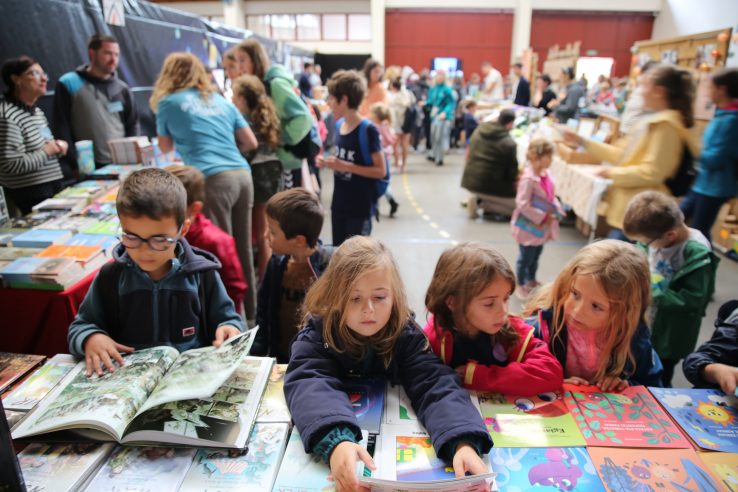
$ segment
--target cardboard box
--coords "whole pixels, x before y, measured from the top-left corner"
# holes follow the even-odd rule
[[[590,154],[586,150],[580,149],[573,149],[564,143],[559,141],[557,145],[559,154],[563,160],[570,164],[599,164],[602,162]]]

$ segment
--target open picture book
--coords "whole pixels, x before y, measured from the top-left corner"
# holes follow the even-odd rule
[[[256,332],[252,329],[223,343],[219,348],[207,347],[179,353],[173,347],[163,346],[139,350],[124,356],[125,364],[100,376],[87,377],[85,362],[80,361],[49,395],[14,429],[13,438],[17,439],[63,430],[73,430],[89,438],[126,443],[158,443],[235,448],[244,447],[254,422],[257,409],[274,359],[247,356]]]

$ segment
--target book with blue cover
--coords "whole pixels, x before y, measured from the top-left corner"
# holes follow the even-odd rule
[[[346,389],[355,414],[359,423],[359,427],[371,434],[379,434],[384,408],[386,381],[379,379],[358,379],[356,380],[349,380],[346,384]]]
[[[651,393],[696,445],[703,449],[733,453],[738,453],[738,399],[733,395],[727,395],[718,389],[658,388],[649,388]]]
[[[58,230],[32,229],[16,236],[12,240],[12,245],[16,247],[39,248],[44,248],[53,244],[61,244],[73,236],[73,232],[68,230]]]

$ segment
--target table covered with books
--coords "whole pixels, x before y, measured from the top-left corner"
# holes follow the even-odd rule
[[[41,366],[37,357],[0,354],[0,382],[13,380],[7,372],[24,373],[23,364],[37,371],[2,395],[13,425],[13,437],[33,440],[18,456],[27,485],[42,488],[54,482],[54,490],[121,490],[194,491],[306,491],[331,490],[328,465],[305,453],[298,431],[291,424],[282,388],[286,365],[273,365],[273,359],[246,356],[248,333],[225,348],[190,351],[179,357],[166,348],[151,348],[126,356],[127,364],[109,376],[87,380],[83,368],[68,356],[58,356]],[[604,393],[595,387],[566,385],[560,391],[528,396],[511,396],[473,391],[468,395],[484,420],[496,446],[484,458],[495,475],[492,490],[516,492],[534,490],[603,491],[735,491],[738,483],[738,399],[719,390],[631,387],[619,393]],[[451,467],[437,458],[430,439],[415,414],[404,390],[380,380],[351,380],[344,386],[364,436],[361,443],[372,454],[378,470],[370,474],[357,470],[361,481],[376,490],[425,490],[466,491],[479,489],[455,479]],[[120,440],[141,442],[150,447],[123,446],[112,443],[44,443],[45,432],[60,423],[74,424],[78,419],[92,426],[96,420],[108,422]],[[165,374],[134,403],[146,411],[122,410],[156,367]],[[390,480],[390,485],[374,485],[371,480]],[[207,374],[195,369],[208,366]]]

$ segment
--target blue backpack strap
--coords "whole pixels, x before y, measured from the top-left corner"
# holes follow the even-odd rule
[[[371,123],[368,119],[363,118],[359,125],[359,142],[360,148],[364,161],[366,165],[372,165],[372,157],[369,149],[368,136],[368,128]]]

